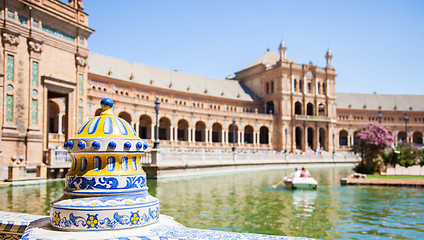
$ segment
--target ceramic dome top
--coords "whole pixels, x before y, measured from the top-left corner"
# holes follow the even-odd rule
[[[147,143],[141,140],[136,134],[134,130],[127,121],[119,117],[115,117],[111,109],[113,106],[113,101],[107,97],[101,100],[102,111],[100,115],[92,118],[82,125],[74,137],[64,144],[65,149],[67,149],[71,152],[90,151],[144,151],[147,147]]]

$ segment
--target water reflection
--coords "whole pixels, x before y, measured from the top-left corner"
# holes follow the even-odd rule
[[[307,217],[313,216],[311,214],[315,208],[314,203],[314,202],[317,197],[317,191],[313,190],[299,190],[297,191],[293,191],[292,196],[293,194],[293,204],[296,209],[304,212],[305,213],[301,215]]]
[[[50,210],[50,202],[58,198],[63,195],[64,181],[54,181],[44,184],[23,186],[7,187],[0,187],[0,210],[3,211],[19,212],[33,214],[44,215],[48,215]]]
[[[309,168],[312,175],[320,183],[317,191],[276,189],[271,187],[292,171],[291,169],[264,170],[185,178],[152,180],[148,180],[149,192],[160,199],[161,213],[174,217],[179,222],[188,227],[293,236],[302,236],[325,239],[383,239],[387,238],[408,239],[424,239],[424,190],[411,188],[361,187],[340,187],[339,179],[351,174],[351,167],[327,167],[325,168]],[[34,186],[0,187],[0,210],[48,215],[50,201],[60,197],[63,193],[64,182],[60,181]]]

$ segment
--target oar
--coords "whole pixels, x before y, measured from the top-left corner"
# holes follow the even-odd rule
[[[282,179],[282,180],[275,185],[273,185],[273,188],[277,188],[277,186],[281,184],[284,180],[285,178]]]

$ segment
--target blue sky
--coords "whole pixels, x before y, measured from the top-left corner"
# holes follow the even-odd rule
[[[336,91],[343,92],[393,94],[424,94],[424,78],[422,72],[424,68],[424,1],[396,0],[312,1],[256,0],[258,1],[240,0],[126,0],[122,1],[110,0],[85,0],[85,10],[89,15],[89,26],[97,31],[89,37],[89,47],[92,52],[156,67],[209,77],[222,79],[242,69],[268,50],[277,52],[282,37],[286,42],[288,58],[298,63],[312,63],[321,67],[325,66],[325,53],[329,45],[333,55],[333,65],[336,69]]]

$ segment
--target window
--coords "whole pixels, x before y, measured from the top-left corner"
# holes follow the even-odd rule
[[[27,18],[22,16],[18,16],[18,19],[21,24],[27,25],[28,21],[28,19]]]
[[[43,31],[44,31],[53,35],[55,35],[59,37],[63,38],[70,41],[74,41],[75,39],[74,37],[70,35],[57,30],[48,26],[44,25],[42,27]]]
[[[34,61],[32,63],[32,86],[38,86],[39,82],[39,67],[38,62]]]
[[[84,45],[84,39],[80,37],[79,39],[79,43],[80,45]]]
[[[294,79],[294,85],[293,89],[296,93],[297,89],[297,81],[298,80]]]
[[[299,91],[303,93],[303,82],[301,79],[299,82]]]
[[[37,20],[33,20],[33,27],[38,28],[39,28],[39,21]]]
[[[37,99],[32,99],[31,102],[31,123],[33,124],[37,124],[38,122],[38,103]]]
[[[7,58],[7,78],[6,76],[7,81],[12,81],[13,83],[14,79],[14,56],[12,55],[8,55]]]
[[[8,19],[9,18],[15,19],[15,12],[10,10],[8,10],[7,15]]]
[[[13,95],[7,95],[6,98],[6,121],[8,122],[12,122],[13,120],[13,104],[14,98],[13,100]]]
[[[78,95],[82,96],[83,94],[83,74],[79,74],[78,77]]]
[[[311,82],[308,82],[308,93],[311,93],[312,91],[311,86]]]
[[[273,95],[274,91],[274,81],[271,81],[271,92]]]
[[[266,94],[269,94],[269,84],[267,81],[266,86]]]

